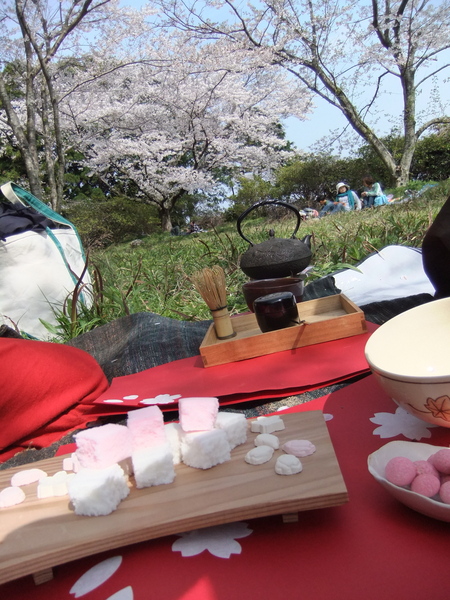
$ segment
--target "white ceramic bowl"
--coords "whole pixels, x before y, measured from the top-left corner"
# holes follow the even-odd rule
[[[408,507],[418,512],[442,521],[450,522],[450,505],[418,494],[408,489],[397,486],[391,483],[385,479],[385,466],[390,459],[399,456],[404,456],[414,461],[419,460],[426,460],[430,456],[443,447],[433,446],[429,444],[403,441],[392,441],[383,446],[368,457],[368,469],[372,476],[394,497]]]
[[[372,372],[382,388],[387,392],[396,403],[415,416],[431,424],[450,428],[450,297],[427,303],[404,312],[381,325],[370,337],[365,348],[365,355]]]

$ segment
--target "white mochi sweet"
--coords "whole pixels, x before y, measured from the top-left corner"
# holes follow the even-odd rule
[[[267,446],[271,447],[275,450],[279,449],[280,445],[279,438],[272,434],[260,434],[255,437],[254,442],[255,446]]]
[[[246,454],[245,459],[246,462],[252,465],[260,465],[265,463],[269,461],[272,457],[274,453],[274,449],[272,447],[265,445],[261,445],[263,446],[258,446],[252,449]]]
[[[295,456],[289,454],[285,454],[278,457],[275,466],[275,473],[282,475],[291,475],[299,473],[303,470],[302,462]]]
[[[181,455],[183,463],[194,468],[207,469],[227,461],[231,459],[230,446],[225,431],[218,429],[214,429],[210,431],[200,431],[188,433],[183,433],[181,439]]]
[[[269,434],[277,431],[281,431],[285,429],[284,421],[277,415],[271,416],[262,416],[257,418],[251,422],[251,431],[257,433],[265,433]]]
[[[173,459],[170,446],[167,441],[166,443],[148,448],[141,448],[132,453],[132,459],[134,475],[137,488],[141,488],[172,483],[175,478],[175,473]]]
[[[82,469],[69,481],[68,492],[76,514],[84,516],[102,516],[107,515],[116,510],[121,501],[129,495],[130,491],[128,485],[128,480],[123,470],[117,463],[103,469]]]
[[[233,449],[237,446],[246,442],[247,436],[248,424],[244,414],[231,412],[219,411],[216,419],[215,426],[217,428],[225,431],[231,449]]]

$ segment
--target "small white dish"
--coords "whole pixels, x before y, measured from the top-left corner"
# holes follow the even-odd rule
[[[383,446],[368,457],[368,469],[372,476],[394,497],[402,503],[412,509],[427,516],[443,521],[450,522],[450,504],[446,504],[440,501],[420,495],[408,489],[397,486],[386,480],[385,475],[385,466],[390,459],[399,456],[403,456],[408,458],[413,461],[420,460],[426,460],[433,454],[443,447],[423,443],[402,441],[392,441]]]

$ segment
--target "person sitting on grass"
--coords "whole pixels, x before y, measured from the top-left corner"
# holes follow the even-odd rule
[[[339,182],[336,187],[337,197],[336,195],[335,203],[338,203],[343,206],[343,211],[357,210],[361,210],[361,202],[357,194],[353,191],[350,188],[345,182]]]
[[[338,203],[332,201],[325,197],[321,197],[318,201],[321,208],[319,212],[319,219],[329,214],[343,210],[343,207]]]
[[[374,180],[371,176],[368,176],[363,179],[363,183],[365,188],[361,195],[363,199],[363,208],[367,208],[379,206],[389,203],[386,196],[383,192],[380,184]]]

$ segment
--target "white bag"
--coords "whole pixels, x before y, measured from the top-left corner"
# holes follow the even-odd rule
[[[340,289],[342,293],[359,306],[366,304],[399,298],[423,293],[434,294],[434,289],[423,269],[421,249],[396,245],[390,245],[368,256],[355,266],[357,270],[353,269],[347,269],[334,274],[335,285]]]
[[[68,221],[48,207],[29,192],[10,182],[4,185],[0,189],[10,202],[30,206],[54,222],[67,227],[53,229],[47,228],[43,232],[27,231],[6,237],[6,241],[0,241],[0,321],[7,325],[38,339],[47,339],[51,335],[39,319],[54,325],[58,324],[54,314],[61,311],[68,297],[70,297],[85,268],[86,260],[82,244],[75,227]],[[91,281],[87,268],[81,282],[88,285],[83,287],[80,300],[88,306],[92,304]]]

